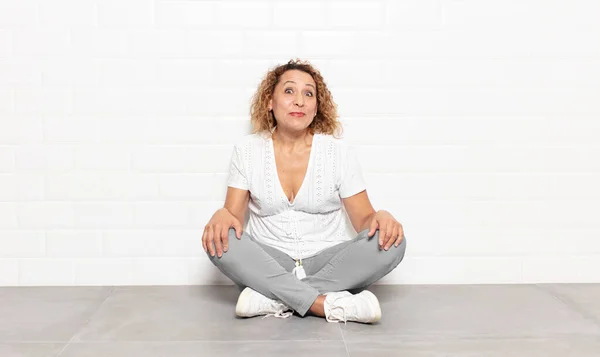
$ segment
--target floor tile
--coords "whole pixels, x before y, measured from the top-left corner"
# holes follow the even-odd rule
[[[589,317],[596,322],[597,325],[600,325],[600,284],[539,284],[540,288],[549,291],[557,296],[566,303],[573,306],[585,316]]]
[[[90,343],[71,343],[59,357],[103,357],[107,356],[116,357],[142,356],[147,357],[200,357],[204,356],[209,357],[217,356],[221,357],[234,356],[257,356],[266,357],[273,356],[300,357],[306,356],[317,357],[321,356],[326,357],[347,356],[347,351],[343,341],[261,341],[229,342],[112,342]]]
[[[64,343],[0,343],[0,356],[5,357],[56,357],[66,344]]]
[[[576,337],[567,339],[546,338],[526,339],[458,339],[411,341],[397,340],[393,341],[361,342],[348,342],[347,347],[351,357],[390,357],[394,356],[411,357],[509,357],[563,357],[567,356],[578,357],[598,357],[600,349],[600,337]]]
[[[167,286],[165,287],[117,287],[73,340],[78,342],[95,341],[224,341],[247,340],[342,340],[341,331],[337,325],[328,323],[323,319],[314,317],[301,318],[295,315],[287,319],[258,317],[247,319],[235,318],[235,303],[240,290],[232,286]]]
[[[106,287],[16,287],[12,288],[0,288],[0,341],[7,342],[66,342],[75,334],[98,307],[110,292],[110,288]]]
[[[385,341],[397,336],[439,336],[462,337],[484,336],[505,337],[540,337],[583,334],[600,335],[600,328],[564,303],[550,294],[532,285],[422,285],[402,286],[378,285],[371,289],[380,299],[383,315],[382,319],[378,324],[370,325],[351,323],[341,325],[345,341],[370,340]]]

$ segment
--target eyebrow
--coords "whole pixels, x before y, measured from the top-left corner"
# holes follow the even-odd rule
[[[297,84],[296,82],[288,80],[289,81],[284,82],[284,85],[289,82],[292,83]],[[314,85],[310,84],[306,84],[306,86],[310,86],[316,89]]]

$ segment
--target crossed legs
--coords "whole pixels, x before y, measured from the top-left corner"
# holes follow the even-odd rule
[[[378,244],[378,230],[372,238],[367,237],[367,230],[360,232],[355,239],[341,243],[322,252],[311,258],[303,259],[303,264],[307,277],[301,280],[297,279],[291,272],[294,267],[294,260],[281,251],[257,242],[244,231],[239,241],[235,235],[235,230],[229,229],[229,249],[220,257],[207,255],[216,267],[240,287],[249,287],[267,297],[281,301],[304,317],[309,310],[316,315],[323,316],[323,293],[366,288],[392,271],[403,259],[406,247],[406,237],[397,248],[393,246],[387,251],[380,250]]]

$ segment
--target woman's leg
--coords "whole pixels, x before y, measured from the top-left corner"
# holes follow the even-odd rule
[[[207,254],[209,258],[217,268],[239,286],[247,286],[269,298],[280,300],[295,311],[304,316],[319,294],[317,290],[306,283],[297,279],[291,272],[295,262],[281,251],[262,245],[251,238],[245,231],[240,239],[236,238],[234,229],[229,229],[229,249],[220,258]]]
[[[359,233],[355,239],[330,248],[311,258],[305,260],[304,264],[308,276],[302,280],[321,293],[359,289],[365,288],[387,275],[402,261],[406,248],[406,237],[397,248],[393,246],[387,251],[379,249],[378,242],[379,231],[377,230],[373,237],[368,238],[368,229]]]

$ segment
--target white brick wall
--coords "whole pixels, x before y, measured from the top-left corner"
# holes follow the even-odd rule
[[[233,143],[249,131],[248,111],[250,96],[269,67],[295,57],[307,58],[321,69],[339,106],[347,140],[356,146],[375,207],[391,211],[403,224],[410,244],[403,264],[381,283],[511,283],[600,281],[600,148],[596,142],[600,134],[600,3],[593,0],[426,0],[332,1],[76,0],[0,0],[0,286],[50,285],[196,284],[229,283],[205,257],[200,244],[202,229],[214,211],[223,205],[227,167]]]

